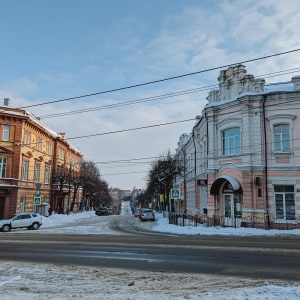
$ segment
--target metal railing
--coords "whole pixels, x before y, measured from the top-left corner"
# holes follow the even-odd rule
[[[270,229],[285,230],[300,229],[300,218],[298,217],[293,220],[287,220],[277,219],[272,215],[268,215],[261,217],[253,216],[241,217],[243,218],[237,217],[213,216],[205,215],[193,215],[187,214],[169,213],[168,217],[169,219],[169,224],[172,224],[180,226],[193,226],[195,227],[201,225],[205,227],[234,227],[236,228],[240,227],[262,229]]]

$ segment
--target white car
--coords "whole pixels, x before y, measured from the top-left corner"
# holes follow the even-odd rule
[[[11,217],[11,218],[0,220],[0,228],[3,232],[7,232],[11,230],[12,229],[20,228],[24,228],[36,230],[42,225],[42,216],[38,213],[20,213]]]

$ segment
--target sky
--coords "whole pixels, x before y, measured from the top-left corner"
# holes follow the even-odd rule
[[[162,273],[136,271],[134,270],[121,271],[117,269],[109,269],[101,268],[101,276],[96,268],[71,265],[67,267],[57,264],[48,265],[44,264],[4,261],[0,266],[0,292],[3,300],[21,299],[25,300],[40,299],[97,299],[104,297],[109,300],[125,298],[130,299],[172,299],[176,300],[187,299],[195,300],[200,299],[211,300],[216,299],[249,300],[266,299],[279,300],[286,299],[293,300],[299,299],[300,291],[299,282],[277,281],[224,276],[215,276],[204,274],[164,273],[163,284],[161,279]],[[110,230],[109,219],[119,216],[96,216],[94,210],[70,215],[54,214],[47,218],[43,216],[43,224],[40,229],[31,232],[37,234],[41,233],[58,234],[95,234],[99,235],[108,234],[126,234]],[[200,226],[196,227],[190,226],[185,227],[168,224],[168,219],[157,213],[155,222],[137,222],[142,227],[151,230],[176,234],[197,235],[224,235],[251,236],[300,235],[300,230],[283,231],[279,230],[267,230],[247,228],[224,228],[220,227],[212,228]],[[121,215],[131,215],[130,205],[123,202]],[[97,224],[90,223],[80,226],[80,220],[97,218]],[[17,229],[18,234],[26,233],[28,229]],[[156,263],[154,258],[152,263]]]
[[[12,106],[22,107],[39,116],[46,125],[57,132],[64,132],[67,139],[82,152],[84,159],[94,161],[99,168],[101,176],[110,186],[122,189],[145,188],[147,173],[152,162],[169,151],[174,152],[181,134],[191,132],[196,116],[200,115],[207,102],[206,98],[210,89],[216,85],[220,67],[244,61],[300,48],[299,36],[300,18],[300,2],[296,0],[285,1],[271,0],[215,0],[153,0],[149,1],[129,0],[13,0],[7,1],[1,0],[0,5],[0,25],[1,47],[0,72],[0,101],[10,97]],[[300,74],[299,58],[300,52],[291,53],[245,64],[250,75],[266,78],[266,83],[288,81],[293,76]],[[191,73],[197,74],[161,81],[161,80]],[[215,70],[198,73],[210,69]]]

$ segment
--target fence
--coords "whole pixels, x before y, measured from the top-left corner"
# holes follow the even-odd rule
[[[262,229],[270,229],[285,230],[300,229],[300,219],[299,217],[294,220],[285,220],[277,219],[273,216],[267,215],[263,217],[251,216],[239,218],[237,217],[213,216],[203,215],[193,215],[173,213],[169,213],[169,224],[172,224],[180,226],[195,226],[201,225],[207,227],[215,227],[219,226],[224,227],[240,227]]]

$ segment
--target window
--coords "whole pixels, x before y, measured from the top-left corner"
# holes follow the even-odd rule
[[[31,141],[31,133],[27,130],[25,130],[24,133],[24,142],[23,140],[24,145],[30,145]]]
[[[37,138],[36,148],[38,151],[42,151],[42,138],[38,137]]]
[[[279,219],[291,220],[295,220],[295,203],[294,186],[284,185],[276,185],[275,187],[274,185],[275,199],[275,208],[276,218]]]
[[[3,157],[0,157],[0,178],[4,178],[6,175],[6,169],[7,159]]]
[[[64,160],[65,154],[65,150],[63,148],[59,147],[58,148],[58,158],[62,160]]]
[[[290,142],[289,125],[287,124],[282,124],[278,125],[275,125],[274,128],[274,148],[275,152],[289,152],[290,150]]]
[[[24,213],[26,198],[24,197],[23,196],[20,200],[20,213]]]
[[[28,170],[29,162],[28,160],[24,160],[23,162],[22,173],[22,179],[23,181],[27,181],[28,179]]]
[[[45,183],[48,184],[49,182],[50,169],[51,168],[47,167],[45,169]]]
[[[52,145],[48,140],[46,143],[46,153],[50,155],[52,155],[52,151],[53,153],[52,149],[53,149]]]
[[[39,182],[40,172],[40,166],[41,165],[37,164],[35,166],[35,182]]]
[[[3,125],[3,131],[2,140],[5,141],[9,141],[10,130],[10,126],[8,125]]]
[[[241,153],[240,140],[240,129],[238,128],[235,128],[231,129],[223,131],[222,136],[223,155],[236,155]]]

